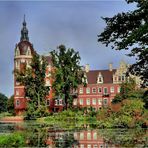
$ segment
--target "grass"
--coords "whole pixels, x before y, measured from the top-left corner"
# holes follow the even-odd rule
[[[0,119],[4,117],[8,117],[13,116],[11,113],[7,112],[2,112],[4,113],[0,113]]]

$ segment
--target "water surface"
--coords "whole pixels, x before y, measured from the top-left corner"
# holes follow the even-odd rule
[[[78,126],[77,124],[73,125],[69,124],[65,125],[56,124],[50,125],[37,123],[34,121],[30,121],[32,122],[26,122],[15,124],[1,123],[0,126],[0,147],[35,147],[68,148],[72,148],[70,147],[79,148],[98,148],[129,147],[138,147],[136,148],[148,147],[147,130],[145,129],[99,129],[98,130],[97,125],[92,124],[84,125],[83,124]]]

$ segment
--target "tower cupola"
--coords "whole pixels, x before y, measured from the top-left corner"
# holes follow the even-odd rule
[[[25,20],[25,14],[24,16],[24,20],[22,24],[23,24],[23,27],[21,31],[21,36],[20,41],[29,41],[28,32],[28,30],[26,26],[27,24]]]

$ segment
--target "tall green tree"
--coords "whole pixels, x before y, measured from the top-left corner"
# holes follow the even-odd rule
[[[43,116],[43,115],[46,111],[45,97],[49,94],[49,87],[45,85],[45,78],[47,63],[44,57],[39,56],[36,52],[34,52],[31,64],[29,68],[26,67],[25,70],[21,71],[18,71],[14,74],[16,74],[17,81],[21,82],[25,87],[25,96],[29,98],[27,110],[27,117],[29,118],[33,118],[37,116]]]
[[[8,111],[7,110],[7,101],[8,99],[4,94],[0,93],[0,113]]]
[[[146,104],[144,106],[147,110],[148,108],[148,90],[146,90],[145,93],[144,93],[142,98],[144,103]]]
[[[58,50],[54,50],[51,52],[53,65],[55,68],[54,72],[52,74],[54,81],[52,85],[53,90],[54,89],[56,97],[57,96],[58,96],[64,100],[65,104],[65,109],[66,109],[71,106],[72,106],[73,98],[72,94],[71,96],[71,92],[73,89],[77,89],[78,85],[83,83],[82,82],[82,80],[85,84],[84,73],[81,66],[80,65],[80,58],[79,53],[74,51],[75,50],[71,48],[67,49],[66,48],[64,45],[60,45],[58,48]]]
[[[107,46],[111,44],[113,49],[118,50],[122,50],[122,49],[131,51],[129,55],[130,56],[134,56],[136,57],[136,61],[129,69],[130,72],[135,75],[140,76],[143,81],[143,86],[146,87],[148,86],[148,0],[126,0],[127,4],[131,3],[138,4],[135,6],[137,6],[135,10],[127,12],[118,13],[118,14],[112,17],[105,17],[102,19],[106,22],[106,26],[107,25],[102,33],[98,36],[98,40]]]
[[[12,95],[7,101],[7,111],[10,113],[14,114],[14,95]]]

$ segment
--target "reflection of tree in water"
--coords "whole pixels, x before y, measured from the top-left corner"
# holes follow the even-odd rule
[[[127,147],[148,147],[148,143],[146,135],[147,134],[147,130],[145,129],[141,129],[141,128],[139,129],[101,129],[100,128],[99,133],[104,139],[104,141],[110,144],[114,144],[118,146]]]
[[[147,139],[146,138],[147,130],[141,129],[98,129],[93,125],[85,125],[80,129],[75,129],[75,131],[71,130],[66,130],[58,126],[53,126],[37,125],[32,125],[34,124],[24,126],[24,125],[15,126],[17,127],[8,124],[6,127],[6,125],[0,129],[1,133],[9,133],[10,131],[14,131],[9,134],[5,134],[1,136],[2,141],[1,139],[0,143],[0,147],[18,147],[16,146],[23,147],[44,147],[49,146],[59,148],[64,148],[78,146],[81,144],[86,145],[85,141],[87,141],[87,144],[93,144],[93,146],[98,144],[98,140],[100,145],[98,147],[102,146],[105,147],[108,145],[110,147],[115,147],[113,146],[122,147],[148,147]],[[84,139],[80,139],[80,133],[84,133]],[[92,133],[90,134],[92,135],[87,137],[87,133]],[[7,127],[7,130],[4,129]],[[96,133],[98,134],[93,134]]]
[[[73,132],[63,130],[62,128],[52,127],[49,128],[45,126],[46,127],[42,126],[44,127],[36,126],[38,127],[29,127],[31,128],[27,129],[26,134],[26,138],[27,146],[32,147],[30,146],[41,147],[50,146],[58,148],[60,148],[73,147],[71,146],[75,144],[78,142],[74,139],[74,135]]]
[[[33,127],[32,129],[26,131],[26,142],[27,146],[31,147],[32,146],[43,147],[47,146],[46,143],[47,136],[46,131],[46,129],[41,128],[37,127]]]

